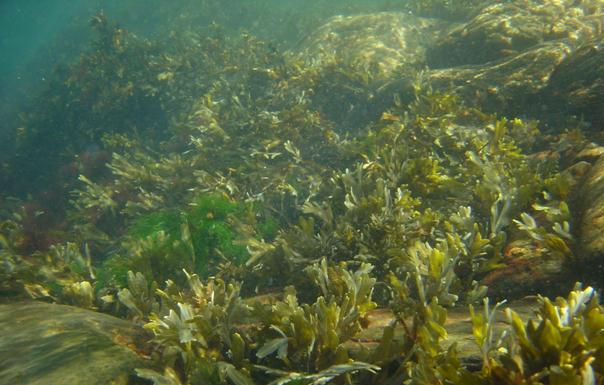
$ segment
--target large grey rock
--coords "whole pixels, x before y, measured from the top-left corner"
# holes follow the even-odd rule
[[[580,1],[560,0],[530,1],[524,0],[515,0],[510,2],[498,2],[482,9],[467,23],[453,28],[448,34],[429,49],[427,55],[428,65],[433,68],[444,68],[470,64],[479,64],[511,57],[545,42],[564,39],[569,45],[575,46],[599,33],[604,23],[604,2],[597,0]]]
[[[0,305],[0,385],[113,385],[130,384],[135,377],[134,369],[148,367],[149,361],[142,349],[142,343],[147,337],[143,330],[132,323],[104,314],[69,306],[35,302]]]

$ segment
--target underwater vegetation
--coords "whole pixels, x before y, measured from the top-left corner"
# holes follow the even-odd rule
[[[216,25],[202,31],[174,31],[160,40],[138,38],[99,13],[90,20],[97,37],[90,50],[56,72],[49,88],[41,91],[18,132],[17,153],[7,166],[16,184],[6,194],[41,186],[62,196],[61,208],[56,213],[22,199],[7,200],[0,217],[0,300],[9,302],[33,299],[70,305],[114,315],[147,329],[145,357],[150,365],[136,369],[137,380],[155,384],[312,385],[328,384],[566,384],[595,385],[604,383],[604,308],[594,287],[577,284],[568,295],[553,300],[539,296],[535,313],[524,320],[505,302],[530,293],[497,287],[518,269],[544,265],[557,271],[549,291],[561,295],[576,278],[572,265],[589,262],[580,253],[574,197],[581,180],[576,154],[589,146],[589,139],[569,126],[565,132],[543,134],[537,120],[485,113],[453,93],[433,88],[424,71],[417,67],[408,85],[394,92],[391,102],[354,123],[342,117],[372,97],[371,84],[401,75],[370,72],[367,67],[328,52],[319,61],[280,51],[249,33],[228,35]],[[477,353],[470,358],[447,340],[448,309],[468,306]],[[442,11],[455,18],[474,6],[474,2],[422,2],[420,14]],[[384,311],[388,320],[374,339],[357,337],[372,326],[377,311]],[[28,175],[43,164],[36,179],[18,179],[21,170]],[[502,334],[495,332],[503,312],[506,326]]]
[[[371,265],[365,264],[354,272],[342,267],[330,270],[324,260],[305,269],[322,293],[314,303],[300,304],[292,287],[286,288],[281,299],[269,304],[247,303],[239,297],[239,286],[212,279],[203,285],[195,275],[188,275],[189,289],[182,292],[169,280],[164,290],[158,290],[156,296],[170,311],[163,318],[153,311],[145,327],[153,332],[155,342],[165,349],[161,356],[161,362],[168,367],[162,371],[143,369],[137,370],[138,375],[156,384],[215,383],[251,384],[258,383],[283,384],[358,383],[463,384],[599,384],[604,379],[601,363],[604,346],[602,342],[604,311],[593,288],[576,287],[567,298],[558,298],[555,302],[540,297],[537,313],[525,323],[513,310],[507,309],[506,316],[511,326],[500,336],[494,335],[494,323],[501,303],[490,309],[488,300],[484,301],[483,310],[471,309],[474,336],[481,353],[481,369],[469,371],[458,358],[455,344],[445,349],[442,344],[447,335],[444,325],[448,313],[435,297],[426,300],[425,277],[415,276],[418,298],[410,294],[409,288],[414,285],[391,278],[393,320],[385,329],[375,348],[357,350],[352,357],[347,343],[360,330],[367,326],[366,314],[377,305],[371,300],[375,279],[370,278]],[[395,326],[400,323],[404,331],[403,337],[394,337]],[[130,306],[143,315],[143,308]]]
[[[138,218],[129,229],[124,244],[125,252],[129,257],[118,255],[110,257],[102,263],[108,269],[102,269],[118,282],[125,283],[126,272],[134,270],[145,275],[148,279],[158,282],[163,282],[185,269],[205,277],[217,273],[221,263],[239,267],[247,260],[247,253],[243,237],[256,235],[268,239],[274,236],[275,229],[271,219],[260,223],[255,219],[257,211],[249,204],[234,202],[223,196],[215,195],[199,196],[185,211],[153,212]],[[245,232],[241,228],[246,217],[252,217]]]
[[[555,302],[541,297],[536,317],[524,323],[514,311],[507,309],[506,313],[512,329],[496,343],[490,325],[493,321],[494,314],[486,301],[483,314],[472,311],[472,318],[474,333],[483,353],[483,366],[480,374],[472,374],[462,373],[461,378],[468,384],[476,383],[533,384],[547,383],[552,384],[561,383],[567,384],[602,383],[602,360],[603,348],[601,336],[604,319],[601,305],[592,287],[583,289],[579,284],[566,298],[557,298]],[[493,354],[497,348],[501,353]]]

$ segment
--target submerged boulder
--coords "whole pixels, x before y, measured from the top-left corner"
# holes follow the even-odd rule
[[[340,63],[351,63],[367,70],[369,76],[373,78],[388,78],[402,66],[420,67],[425,64],[425,52],[427,47],[435,43],[440,37],[448,23],[434,19],[429,19],[398,12],[381,12],[381,13],[357,15],[353,16],[335,16],[303,40],[299,48],[299,54],[302,59],[319,64],[325,63],[334,60]]]
[[[361,127],[380,116],[382,110],[391,105],[393,98],[392,92],[381,92],[383,86],[394,80],[414,79],[417,73],[425,67],[425,49],[438,40],[448,23],[434,19],[429,19],[398,12],[383,12],[381,13],[334,17],[303,40],[294,54],[316,75],[311,97],[314,106],[343,130],[349,130]]]
[[[604,127],[604,33],[586,42],[564,59],[556,68],[552,75],[544,94],[549,108],[544,117],[557,116],[561,113],[569,115],[575,115],[589,122],[595,131],[602,131]]]
[[[333,17],[301,42],[294,53],[316,76],[310,97],[315,107],[343,130],[359,128],[379,117],[395,100],[394,95],[404,103],[413,100],[413,85],[421,72],[433,89],[457,94],[468,104],[489,112],[510,116],[531,116],[554,125],[574,114],[599,124],[604,120],[604,65],[604,52],[601,32],[604,24],[604,3],[594,0],[579,2],[549,0],[544,2],[515,0],[511,2],[489,5],[477,11],[474,17],[462,25],[395,12]]]
[[[134,369],[149,367],[149,361],[142,347],[147,337],[143,329],[132,323],[104,314],[70,306],[33,302],[0,305],[0,363],[0,385],[46,385],[50,384],[73,385],[104,385],[108,384],[121,385],[136,383]]]
[[[518,298],[529,293],[540,293],[550,296],[559,295],[568,289],[568,272],[566,268],[567,259],[560,255],[550,255],[543,247],[533,240],[520,239],[509,243],[506,247],[501,264],[502,266],[490,272],[481,280],[481,284],[488,286],[488,295],[499,299]]]
[[[567,0],[557,1],[552,0],[540,1],[515,0],[515,1],[492,4],[477,12],[474,17],[465,24],[452,28],[450,32],[429,49],[427,53],[428,65],[433,68],[444,68],[472,64],[479,64],[511,57],[545,42],[564,39],[568,45],[575,46],[600,32],[604,23],[604,3],[597,0],[579,1],[581,2]]]
[[[579,189],[578,196],[578,204],[582,213],[579,225],[579,246],[581,250],[581,256],[585,261],[585,263],[604,263],[604,156],[601,156],[589,171]],[[604,266],[598,266],[596,271],[602,271]]]
[[[433,89],[450,90],[459,95],[466,103],[477,106],[486,112],[496,112],[503,115],[524,116],[534,111],[538,113],[543,106],[539,104],[539,97],[547,85],[551,75],[557,67],[571,51],[571,47],[565,42],[557,41],[539,45],[519,54],[487,64],[431,70],[428,76]]]
[[[486,111],[511,116],[531,116],[551,125],[559,125],[573,115],[583,118],[599,128],[604,120],[604,55],[602,31],[604,24],[604,3],[596,0],[581,1],[539,1],[515,0],[510,2],[488,5],[476,13],[474,17],[465,24],[454,27],[426,51],[426,62],[431,69],[430,78],[435,89],[452,90],[469,103]]]

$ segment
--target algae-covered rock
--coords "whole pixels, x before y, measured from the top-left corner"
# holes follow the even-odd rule
[[[0,385],[81,385],[132,384],[135,378],[134,369],[148,367],[150,362],[139,348],[146,336],[142,329],[129,322],[108,315],[69,306],[35,302],[0,305]]]
[[[337,127],[347,130],[358,128],[378,118],[383,110],[391,105],[393,92],[386,85],[393,80],[401,80],[408,83],[425,65],[425,49],[438,39],[447,23],[433,19],[428,19],[397,12],[385,12],[352,16],[336,16],[312,33],[300,43],[296,54],[317,76],[314,82],[311,98],[315,107],[331,120],[335,122]]]
[[[423,18],[403,13],[393,12],[383,12],[381,13],[334,17],[303,40],[300,47],[301,57],[319,63],[334,58],[345,63],[353,63],[367,69],[372,76],[381,78],[390,76],[400,66],[416,66],[425,64],[425,47],[432,45],[440,36],[447,23],[434,19]]]
[[[560,63],[552,74],[547,88],[544,92],[548,100],[548,113],[558,117],[560,111],[570,115],[576,115],[591,123],[593,129],[601,131],[604,126],[604,33],[586,42],[573,52]]]
[[[497,3],[484,8],[465,24],[453,28],[447,35],[428,50],[427,57],[429,67],[440,68],[471,64],[479,64],[510,57],[545,42],[563,39],[569,44],[574,46],[592,37],[601,31],[604,18],[604,4],[598,0],[584,1],[536,1],[516,0],[516,1]]]
[[[589,171],[580,187],[578,195],[578,203],[581,207],[582,215],[579,226],[579,245],[581,249],[581,255],[588,261],[604,261],[604,156],[602,156]],[[596,270],[601,271],[602,266],[598,266]]]
[[[561,279],[568,273],[565,268],[567,261],[563,255],[552,255],[544,248],[532,240],[520,239],[509,243],[505,250],[502,262],[502,266],[488,273],[480,283],[489,287],[489,296],[500,298],[518,298],[525,294],[538,292],[548,295],[556,295],[566,290],[568,280]]]
[[[539,96],[548,84],[549,78],[557,66],[571,51],[571,46],[565,42],[557,41],[539,45],[527,51],[498,61],[480,65],[467,66],[433,70],[429,74],[429,79],[434,89],[450,90],[461,96],[466,103],[477,106],[487,112],[496,112],[500,114],[525,115],[533,109],[542,107],[537,103]]]

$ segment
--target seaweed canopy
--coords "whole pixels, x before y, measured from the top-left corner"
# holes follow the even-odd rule
[[[469,384],[562,384],[574,385],[591,384],[600,384],[604,378],[604,342],[602,338],[604,327],[604,310],[599,302],[598,295],[592,287],[583,288],[578,283],[566,298],[559,297],[554,302],[547,298],[540,297],[536,316],[524,322],[518,314],[510,309],[506,309],[506,316],[510,325],[509,333],[497,341],[493,331],[497,309],[501,304],[492,309],[485,303],[484,312],[475,312],[471,307],[473,329],[483,357],[483,367],[479,373],[471,373],[463,369],[459,379]]]
[[[31,111],[23,115],[20,130],[16,138],[15,156],[8,162],[8,171],[12,184],[2,187],[11,188],[10,193],[22,195],[37,190],[41,186],[57,187],[56,179],[63,178],[71,171],[73,158],[79,155],[86,156],[87,148],[99,146],[101,137],[109,132],[118,133],[131,133],[139,127],[144,127],[148,136],[156,139],[162,136],[161,128],[166,126],[164,110],[158,97],[149,92],[150,88],[160,86],[154,75],[155,70],[149,65],[158,45],[136,37],[109,20],[101,13],[92,18],[91,26],[97,36],[90,50],[71,62],[57,67],[44,86],[33,98]],[[74,180],[64,181],[72,184]]]
[[[321,112],[318,106],[335,95],[313,92],[313,88],[337,69],[347,68],[351,73],[333,79],[339,91],[351,83],[363,86],[367,74],[353,65],[323,67],[274,52],[249,34],[234,42],[222,36],[174,35],[176,49],[157,55],[146,51],[145,86],[134,84],[165,107],[172,137],[152,148],[144,135],[130,135],[119,130],[103,136],[103,145],[114,152],[105,176],[79,176],[83,188],[74,192],[69,220],[81,247],[72,242],[39,255],[25,256],[18,250],[19,226],[11,221],[2,226],[1,250],[4,262],[2,276],[23,283],[18,289],[45,291],[55,300],[90,308],[99,307],[144,322],[154,335],[164,373],[139,369],[139,375],[158,384],[203,383],[246,385],[255,383],[292,384],[358,383],[391,384],[538,384],[543,378],[588,383],[589,377],[601,379],[601,308],[592,292],[577,289],[567,300],[545,301],[537,318],[524,325],[510,312],[511,331],[501,344],[491,334],[495,310],[485,306],[484,316],[473,311],[473,323],[484,364],[481,372],[470,372],[459,360],[456,346],[445,349],[447,307],[479,301],[487,292],[480,279],[502,264],[510,239],[517,237],[548,251],[551,258],[573,258],[568,184],[556,171],[556,161],[529,156],[537,130],[536,122],[494,117],[468,107],[451,93],[433,91],[419,75],[409,104],[397,100],[366,126],[347,133],[334,114]],[[125,35],[98,17],[98,27],[113,34],[98,43],[118,70],[129,50]],[[388,308],[389,321],[368,346],[355,338],[372,322],[371,313],[378,304]],[[253,300],[241,298],[242,287],[263,290],[278,288],[280,293]],[[112,93],[99,95],[98,109],[111,112]],[[100,72],[109,65],[100,59],[90,65]],[[353,102],[363,103],[364,91]]]

